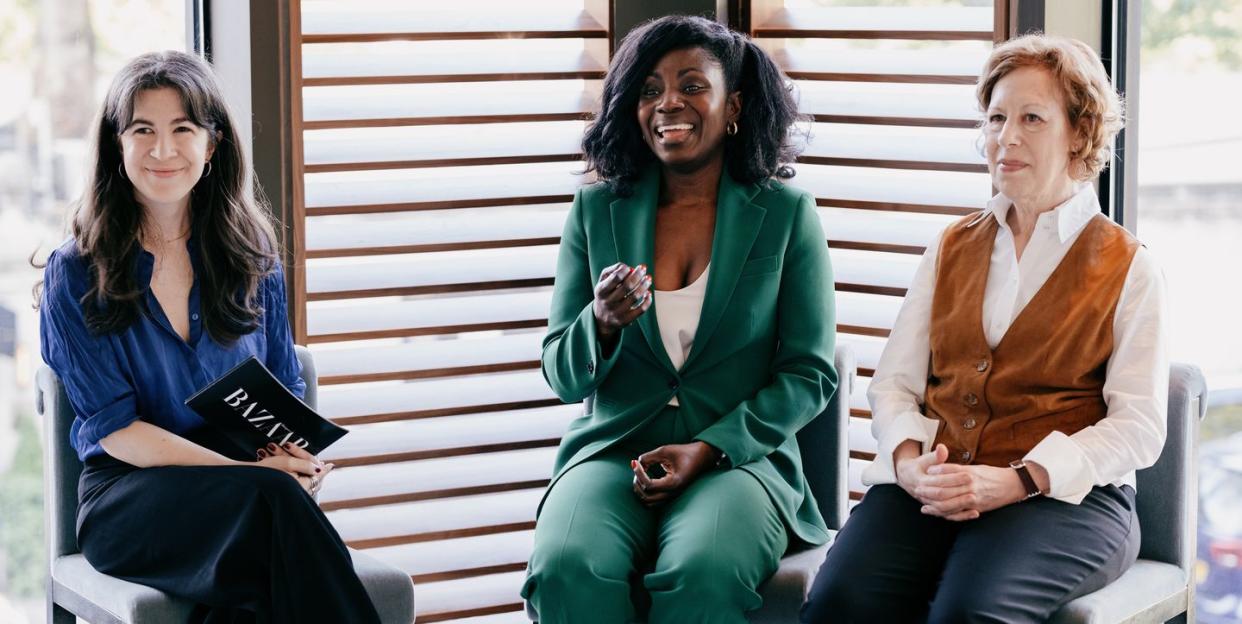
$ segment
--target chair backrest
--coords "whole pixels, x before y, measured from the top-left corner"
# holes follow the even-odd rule
[[[1175,564],[1189,573],[1196,555],[1195,549],[1198,485],[1198,461],[1197,452],[1200,421],[1206,412],[1206,384],[1198,367],[1184,364],[1173,364],[1171,368],[1167,418],[1167,438],[1159,459],[1154,465],[1137,473],[1136,501],[1142,535],[1140,558]]]
[[[36,409],[44,424],[44,515],[49,554],[48,565],[58,557],[80,552],[76,541],[76,519],[78,496],[78,481],[82,468],[82,464],[70,442],[69,434],[75,415],[59,379],[49,367],[43,365],[37,373]],[[306,383],[305,402],[314,409],[317,405],[317,376],[314,361],[309,350],[302,346],[296,346],[297,355],[302,365],[302,378]]]
[[[848,514],[848,448],[850,408],[850,399],[855,381],[856,367],[854,354],[848,345],[838,345],[833,359],[839,379],[837,390],[824,411],[797,433],[804,474],[829,529],[839,529],[845,521]]]

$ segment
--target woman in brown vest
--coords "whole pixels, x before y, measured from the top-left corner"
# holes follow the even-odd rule
[[[1101,214],[1091,183],[1111,158],[1109,148],[1121,123],[1120,102],[1095,51],[1081,42],[1035,34],[997,46],[984,68],[976,94],[984,114],[983,141],[993,185],[1000,191],[985,210],[950,225],[923,257],[869,389],[878,454],[862,480],[872,486],[838,535],[803,610],[802,622],[1043,622],[1069,600],[1099,589],[1119,576],[1137,557],[1139,534],[1134,508],[1134,471],[1154,463],[1164,443],[1168,374],[1163,278],[1148,254],[1130,234]]]

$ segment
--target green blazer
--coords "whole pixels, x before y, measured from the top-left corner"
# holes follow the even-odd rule
[[[775,182],[759,185],[739,185],[726,172],[721,178],[707,290],[692,349],[680,371],[674,368],[663,346],[653,307],[622,331],[619,344],[606,359],[598,342],[592,308],[594,286],[603,268],[622,261],[631,266],[646,264],[654,275],[654,238],[660,171],[654,166],[637,182],[633,196],[621,199],[601,183],[582,188],[576,194],[561,241],[547,336],[543,340],[542,372],[553,390],[564,402],[577,402],[594,393],[593,410],[572,421],[559,447],[552,486],[569,468],[595,455],[648,423],[676,394],[681,410],[689,410],[713,423],[694,437],[724,451],[732,468],[750,472],[763,484],[793,535],[811,545],[828,541],[826,526],[802,472],[796,432],[826,408],[839,380],[833,365],[835,335],[834,284],[826,242],[812,196]]]

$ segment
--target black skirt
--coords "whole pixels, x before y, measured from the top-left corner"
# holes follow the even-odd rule
[[[260,466],[177,466],[138,468],[104,454],[87,459],[79,482],[78,543],[86,559],[100,572],[155,588],[197,604],[191,622],[379,622],[379,617],[355,572],[346,546],[317,504],[288,474]],[[229,442],[208,428],[185,437],[232,458],[245,460]]]

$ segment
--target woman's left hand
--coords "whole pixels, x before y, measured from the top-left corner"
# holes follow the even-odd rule
[[[704,442],[696,441],[688,444],[665,445],[643,454],[631,464],[635,476],[633,490],[644,506],[651,507],[674,498],[700,475],[715,464],[720,452]],[[659,466],[665,474],[657,478],[651,478],[647,471],[654,466]]]
[[[954,475],[959,477],[958,485],[947,487],[920,487],[919,496],[925,503],[921,509],[922,513],[956,521],[976,519],[981,514],[1025,499],[1026,491],[1016,471],[1012,469],[983,465],[968,465],[945,463],[928,467],[928,475]]]

